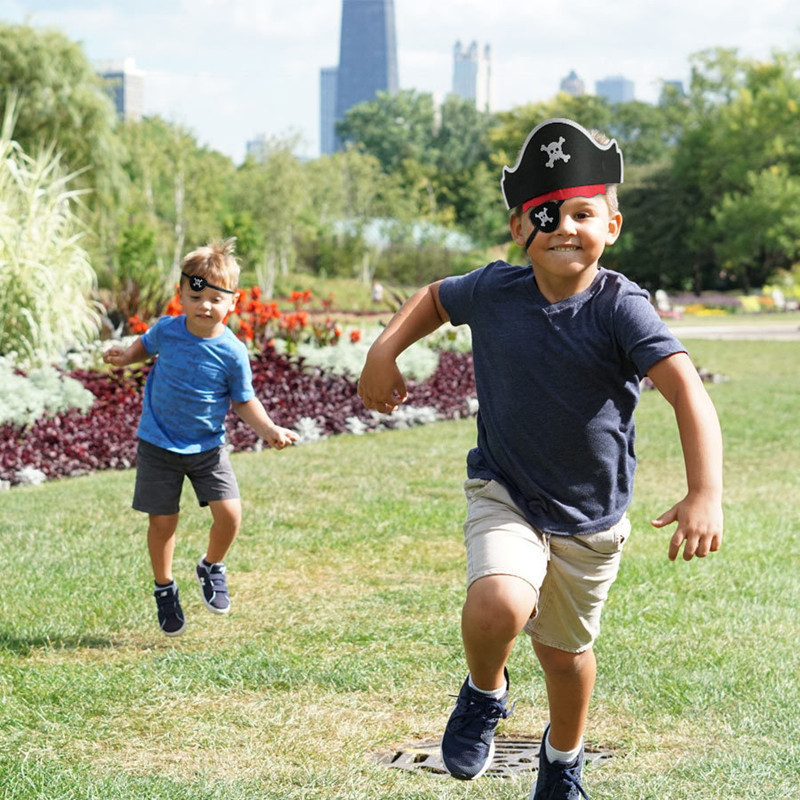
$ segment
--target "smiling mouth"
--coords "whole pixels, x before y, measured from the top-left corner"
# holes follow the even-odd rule
[[[549,249],[556,252],[571,252],[579,249],[578,245],[563,245],[561,246],[555,246]]]

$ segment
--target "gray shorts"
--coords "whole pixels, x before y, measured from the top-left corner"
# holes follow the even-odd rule
[[[132,507],[136,510],[155,515],[169,515],[178,513],[184,477],[189,477],[200,505],[207,506],[210,501],[236,499],[240,497],[238,486],[227,451],[223,445],[197,454],[178,454],[138,439],[136,480]]]
[[[546,534],[530,525],[503,485],[493,481],[468,479],[464,486],[468,504],[467,517],[464,528],[467,557],[467,586],[487,575],[508,575],[517,577],[529,583],[537,593],[536,611],[525,627],[525,632],[538,642],[561,650],[577,653],[589,649],[599,633],[601,612],[610,588],[617,576],[623,546],[630,533],[630,523],[626,515],[613,527],[605,531],[574,536]]]

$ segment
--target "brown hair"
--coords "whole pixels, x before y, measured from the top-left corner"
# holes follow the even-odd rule
[[[191,276],[199,276],[205,278],[209,283],[218,285],[226,289],[235,290],[238,286],[240,267],[234,256],[236,238],[232,237],[220,242],[212,242],[191,252],[185,256],[181,264],[181,272]],[[182,274],[181,283],[187,279]]]

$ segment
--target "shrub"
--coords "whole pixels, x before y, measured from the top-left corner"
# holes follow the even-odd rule
[[[90,299],[96,276],[80,243],[81,231],[73,209],[81,193],[70,188],[76,173],[65,175],[61,168],[59,156],[48,150],[34,158],[26,155],[12,138],[14,103],[7,109],[0,136],[0,356],[15,353],[28,364],[37,365],[48,363],[74,342],[81,342],[96,337],[100,317]]]
[[[19,427],[35,423],[37,419],[66,411],[73,408],[85,413],[91,407],[95,396],[78,381],[65,375],[53,367],[45,367],[31,370],[28,374],[15,370],[9,361],[0,357],[0,425],[10,422]]]

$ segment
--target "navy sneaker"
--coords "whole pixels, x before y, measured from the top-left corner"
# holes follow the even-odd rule
[[[551,762],[547,759],[545,744],[550,726],[548,725],[542,740],[539,756],[539,764],[537,780],[531,792],[529,800],[578,800],[582,797],[586,800],[591,800],[581,785],[581,775],[584,758],[583,749],[575,760],[569,763]]]
[[[196,577],[201,589],[201,596],[206,607],[212,612],[218,614],[227,614],[230,609],[230,602],[225,575],[226,569],[224,563],[215,563],[207,566],[202,557],[196,566]]]
[[[162,631],[168,636],[177,636],[184,632],[186,625],[184,615],[179,600],[179,590],[174,580],[170,586],[155,586],[154,594],[157,606],[158,620]]]
[[[505,708],[508,696],[508,674],[505,670],[506,692],[499,700],[477,692],[469,686],[469,678],[464,681],[444,733],[441,743],[441,754],[445,767],[453,777],[463,780],[473,780],[484,774],[491,764],[495,750],[494,733],[499,721],[508,717],[512,713]]]

